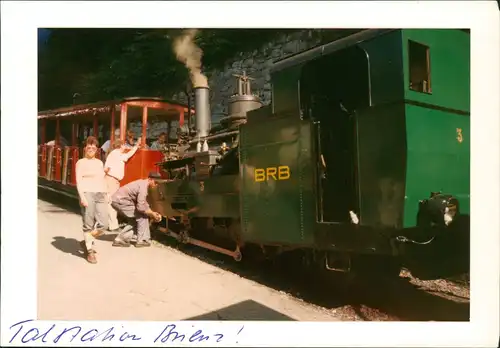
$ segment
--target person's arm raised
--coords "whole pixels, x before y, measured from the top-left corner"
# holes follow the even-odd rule
[[[122,154],[123,161],[126,162],[135,154],[138,149],[141,142],[141,138],[138,138],[138,139],[135,145],[131,150],[124,154]]]

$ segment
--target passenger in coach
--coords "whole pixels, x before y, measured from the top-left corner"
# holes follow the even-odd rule
[[[129,183],[118,189],[112,197],[112,207],[129,219],[129,222],[116,237],[112,245],[118,247],[128,247],[136,229],[137,233],[137,241],[135,244],[136,247],[149,247],[151,238],[149,226],[149,220],[150,218],[160,223],[162,217],[159,213],[152,211],[147,201],[148,189],[157,185],[154,179],[161,179],[160,173],[151,172],[147,179],[140,179]]]
[[[64,148],[64,147],[68,146],[69,142],[62,136],[59,137],[59,142],[60,146]],[[50,146],[54,146],[55,144],[55,139],[46,143],[45,145]]]
[[[123,178],[125,173],[125,164],[136,152],[139,147],[141,141],[140,137],[133,148],[129,151],[125,153],[125,147],[122,141],[118,139],[114,141],[112,150],[108,155],[104,166],[104,170],[106,174],[105,178],[107,187],[108,199],[109,221],[109,230],[112,232],[118,232],[119,225],[117,218],[117,213],[111,205],[111,196],[120,188],[120,182]]]
[[[131,148],[133,147],[135,143],[134,141],[135,137],[135,133],[131,130],[128,130],[126,134],[126,138],[124,146],[127,148]]]
[[[106,157],[110,151],[111,149],[112,151],[111,141],[109,138],[101,147]],[[115,140],[118,140],[120,137],[120,129],[115,129],[114,134],[115,136]]]
[[[136,142],[134,141],[135,137],[135,133],[131,130],[128,130],[127,133],[125,144],[124,143],[125,148],[132,148]],[[140,147],[144,148],[148,148],[147,144],[145,144]],[[139,139],[142,139],[140,136]],[[140,145],[140,140],[139,143]]]
[[[98,149],[98,142],[95,137],[90,136],[85,140],[84,157],[77,161],[76,166],[76,183],[82,210],[84,239],[81,243],[82,247],[87,255],[87,261],[93,264],[97,263],[95,255],[95,238],[103,234],[108,225],[107,192],[104,168],[102,161],[95,157]]]
[[[158,137],[158,139],[152,143],[151,147],[149,148],[152,150],[165,151],[166,149],[167,144],[166,142],[167,134],[164,132],[162,132]]]

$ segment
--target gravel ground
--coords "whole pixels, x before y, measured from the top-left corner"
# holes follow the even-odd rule
[[[416,279],[408,272],[403,269],[398,280],[390,283],[374,284],[359,284],[350,289],[348,296],[340,291],[343,285],[342,280],[333,281],[331,286],[324,286],[320,280],[292,272],[292,274],[283,270],[236,262],[219,254],[189,245],[181,245],[169,238],[159,236],[155,243],[167,249],[183,253],[243,277],[253,280],[278,291],[285,296],[308,304],[315,307],[321,311],[331,313],[340,320],[347,321],[469,321],[469,306],[470,292],[468,283],[442,279],[429,281]]]

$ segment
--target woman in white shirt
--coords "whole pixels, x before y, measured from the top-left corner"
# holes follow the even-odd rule
[[[111,197],[120,187],[120,180],[124,178],[125,164],[136,152],[141,142],[141,138],[139,138],[134,146],[125,154],[126,147],[121,140],[115,140],[113,144],[113,150],[108,154],[104,168],[106,174],[105,179],[107,188],[108,198],[109,226],[109,230],[112,232],[117,232],[119,227],[117,217],[117,213],[111,205]]]
[[[95,255],[95,238],[103,234],[108,225],[107,198],[107,193],[103,163],[102,161],[95,157],[98,149],[98,142],[95,137],[90,136],[85,140],[84,157],[78,160],[76,164],[76,184],[82,208],[84,241],[81,243],[87,253],[87,261],[94,264],[97,262]]]

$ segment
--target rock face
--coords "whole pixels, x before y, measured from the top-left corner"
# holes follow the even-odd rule
[[[232,75],[240,74],[244,71],[255,80],[252,81],[252,92],[260,97],[264,105],[270,104],[271,98],[270,68],[274,61],[281,59],[285,57],[308,49],[318,44],[319,42],[318,38],[314,36],[312,30],[303,30],[290,35],[285,35],[274,41],[263,44],[260,49],[256,51],[237,54],[232,60],[228,61],[223,69],[206,72],[210,88],[210,99],[213,124],[217,123],[219,119],[227,113],[227,99],[236,92],[236,78]],[[163,122],[148,126],[148,138],[156,138],[161,132],[166,130],[166,124]],[[171,99],[187,103],[187,99],[183,92],[173,95]],[[140,134],[141,124],[131,124],[130,129],[134,130],[136,134]],[[171,136],[175,136],[175,130],[176,129],[172,129]],[[172,125],[173,128],[177,125]]]

